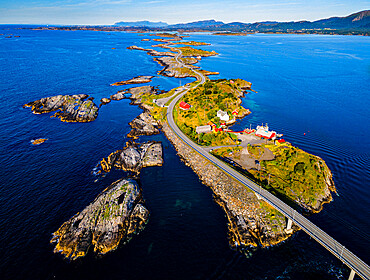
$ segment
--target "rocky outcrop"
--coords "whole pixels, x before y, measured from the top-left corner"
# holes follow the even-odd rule
[[[154,77],[152,76],[140,76],[124,81],[122,81],[111,84],[111,86],[118,86],[132,84],[134,84],[147,83],[152,81],[150,80]]]
[[[99,109],[96,105],[92,100],[92,98],[86,99],[90,96],[86,94],[81,94],[77,95],[60,95],[49,97],[44,98],[26,104],[22,107],[31,107],[33,113],[36,114],[48,113],[50,112],[57,111],[53,117],[58,117],[61,121],[68,122],[89,122],[94,120],[97,118]]]
[[[142,204],[143,200],[141,190],[135,181],[126,179],[120,179],[112,184],[96,197],[96,199],[82,211],[74,216],[63,224],[53,235],[51,242],[55,244],[54,253],[60,253],[69,259],[73,260],[86,255],[90,247],[93,247],[96,254],[104,254],[116,249],[121,242],[128,241],[133,234],[137,233],[143,229],[149,218],[149,212]]]
[[[127,136],[136,139],[139,137],[137,136],[146,135],[152,135],[157,134],[159,133],[158,124],[151,116],[149,113],[145,112],[136,117],[133,121],[132,120],[129,124],[132,128],[131,132]]]
[[[158,72],[160,73],[158,74],[163,75],[169,77],[181,78],[190,77],[197,77],[197,76],[192,70],[193,67],[195,68],[195,66],[193,66],[184,67],[183,64],[179,63],[175,58],[166,56],[164,57],[158,57],[153,59],[165,68]]]
[[[288,238],[291,234],[287,234],[284,230],[286,222],[284,216],[264,201],[258,200],[255,194],[244,186],[232,179],[211,163],[202,157],[182,142],[173,132],[166,123],[162,123],[162,129],[167,137],[173,144],[186,165],[190,166],[199,177],[203,183],[211,188],[215,196],[217,202],[225,211],[227,215],[229,223],[229,240],[232,247],[244,248],[248,246],[260,246],[265,247],[274,245]],[[294,226],[293,228],[295,232],[298,228]]]
[[[31,139],[31,144],[35,145],[39,145],[43,143],[49,139],[46,138],[40,138],[32,140]]]
[[[112,153],[106,158],[102,159],[98,165],[101,169],[101,172],[105,173],[110,172],[113,167],[126,171],[130,171],[139,174],[141,169],[144,167],[155,166],[162,166],[163,162],[162,153],[162,148],[161,143],[151,141],[144,143],[134,143],[129,141],[123,149],[119,150]]]
[[[123,89],[122,91],[118,91],[117,93],[110,96],[111,101],[112,100],[119,101],[126,98],[124,94],[125,92]]]
[[[144,109],[146,109],[141,99],[142,96],[148,94],[157,94],[157,90],[158,91],[155,87],[151,86],[144,86],[140,87],[136,87],[130,88],[126,92],[132,95],[129,97],[131,101],[131,105],[138,105]]]
[[[200,71],[203,75],[207,76],[214,75],[219,75],[220,73],[219,72],[215,72],[204,70],[199,70],[199,73]]]
[[[160,52],[153,49],[146,49],[141,47],[135,46],[129,46],[131,47],[127,47],[127,49],[132,50],[139,50],[147,52],[147,54],[151,55],[152,56],[169,56],[173,57],[176,56],[176,53],[168,52]]]
[[[102,98],[101,101],[101,105],[105,105],[111,102],[111,99],[107,98]]]

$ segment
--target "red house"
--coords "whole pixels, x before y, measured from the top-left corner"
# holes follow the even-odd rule
[[[190,109],[191,106],[187,103],[183,101],[181,101],[179,105],[181,109],[186,110]]]
[[[232,115],[238,115],[239,113],[239,112],[236,108],[232,113]]]

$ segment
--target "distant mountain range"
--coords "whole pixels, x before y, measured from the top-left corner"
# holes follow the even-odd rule
[[[168,25],[167,23],[163,22],[159,22],[141,21],[138,21],[134,22],[118,22],[114,24],[114,25],[122,27],[159,27],[167,27]]]
[[[209,20],[199,21],[188,23],[184,23],[169,25],[163,22],[137,21],[139,22],[121,22],[115,23],[115,26],[125,27],[150,28],[158,28],[162,30],[188,30],[221,31],[246,32],[278,32],[280,31],[285,32],[289,31],[310,30],[347,30],[370,31],[370,10],[366,10],[343,17],[331,17],[331,18],[314,21],[282,22],[271,22],[271,21],[252,23],[245,23],[239,22],[225,23],[221,21]]]

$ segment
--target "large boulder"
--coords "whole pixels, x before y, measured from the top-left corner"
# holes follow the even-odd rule
[[[113,167],[126,171],[130,171],[139,174],[140,170],[144,167],[153,166],[162,166],[163,162],[162,153],[162,148],[161,143],[151,141],[144,143],[134,143],[129,141],[123,149],[114,152],[110,154],[107,158],[103,158],[99,164],[101,171],[99,172],[110,172]]]
[[[69,259],[73,260],[86,255],[90,247],[94,247],[94,252],[98,254],[104,254],[117,248],[121,242],[128,241],[133,234],[138,232],[143,229],[149,218],[149,212],[142,204],[142,193],[138,185],[135,181],[126,179],[120,179],[112,184],[96,197],[96,199],[81,212],[75,215],[67,221],[54,233],[51,242],[55,244],[54,253],[60,253]]]
[[[94,120],[97,118],[99,109],[96,105],[92,100],[92,98],[87,99],[89,95],[83,94],[77,95],[60,95],[49,97],[44,98],[25,104],[24,107],[31,107],[33,113],[36,114],[48,113],[50,112],[57,111],[54,116],[60,118],[61,121],[68,122],[89,122]]]
[[[145,112],[144,112],[137,117],[128,124],[132,127],[131,131],[128,135],[128,137],[137,138],[142,135],[151,135],[158,134],[159,132],[158,126],[157,122],[153,119],[149,113]]]

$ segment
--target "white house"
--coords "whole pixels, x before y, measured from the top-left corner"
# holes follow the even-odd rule
[[[227,112],[220,110],[217,112],[217,117],[219,117],[221,121],[229,121],[229,116]]]

